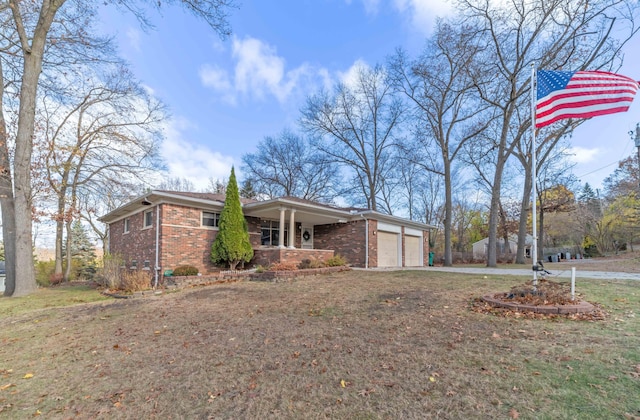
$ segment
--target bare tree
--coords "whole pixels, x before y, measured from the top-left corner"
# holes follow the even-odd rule
[[[56,223],[55,256],[55,275],[62,274],[62,252],[63,224],[66,230],[67,246],[72,240],[72,223],[79,218],[78,195],[81,191],[87,194],[95,188],[95,184],[121,183],[125,180],[142,180],[157,169],[157,155],[161,132],[160,124],[166,117],[164,106],[148,95],[125,68],[118,66],[104,78],[89,77],[90,69],[84,70],[84,79],[69,81],[77,88],[75,104],[68,96],[63,103],[45,96],[41,107],[45,126],[45,137],[41,149],[45,153],[44,158],[47,179],[51,191],[56,198],[56,209],[53,216]],[[68,254],[65,277],[67,281],[71,267],[70,254]]]
[[[566,156],[565,148],[559,149],[558,147],[561,141],[567,137],[569,133],[585,120],[565,120],[561,123],[557,124],[549,129],[544,131],[540,139],[536,141],[536,173],[541,173],[544,168],[548,167],[547,161],[556,162],[554,165],[558,171],[563,173],[569,170],[573,166],[561,157]],[[522,196],[518,232],[518,239],[516,259],[517,264],[525,264],[525,243],[527,232],[527,223],[529,219],[531,206],[532,181],[532,171],[531,136],[524,136],[521,142],[517,143],[513,154],[520,163],[524,171]],[[535,256],[536,260],[540,258],[542,249],[539,245],[538,250],[539,255]],[[543,237],[539,234],[539,238]]]
[[[165,179],[157,185],[157,189],[161,190],[191,192],[195,191],[195,185],[190,180],[186,178],[174,177],[170,177]]]
[[[386,81],[384,69],[379,66],[372,68],[362,66],[357,69],[355,80],[348,84],[344,82],[337,85],[332,95],[325,92],[310,96],[302,110],[301,126],[314,136],[316,147],[332,159],[353,172],[354,193],[351,197],[354,201],[361,198],[369,209],[379,210],[378,199],[390,167],[394,144],[399,136],[404,116],[404,106],[400,100],[394,96]]]
[[[336,163],[323,154],[313,149],[303,137],[289,130],[285,130],[275,137],[267,136],[258,144],[256,152],[243,155],[243,169],[246,174],[244,182],[250,182],[256,194],[270,198],[285,196],[292,196],[315,201],[331,203],[337,194],[336,190],[339,183],[339,170]]]
[[[12,178],[7,170],[3,170],[1,179],[3,191],[0,203],[3,207],[3,237],[8,256],[15,250],[13,261],[7,261],[8,266],[5,296],[20,296],[28,294],[36,288],[32,258],[32,219],[31,166],[38,88],[44,64],[48,56],[59,60],[58,65],[72,59],[73,55],[61,54],[55,56],[58,47],[65,44],[76,46],[76,51],[82,52],[82,47],[89,47],[96,39],[91,37],[90,28],[97,5],[80,0],[43,0],[39,2],[25,2],[17,0],[7,0],[0,3],[0,22],[4,24],[2,37],[9,47],[0,49],[2,60],[3,82],[6,77],[7,63],[11,62],[18,75],[19,83],[15,89],[18,93],[17,118],[15,137],[15,151],[13,163],[13,184],[9,185]],[[227,13],[234,0],[203,0],[199,1],[180,2],[186,9],[203,18],[221,35],[228,33]],[[160,7],[161,3],[153,3],[116,0],[117,4],[136,13],[143,20],[145,7]],[[6,130],[0,141],[0,165],[7,163],[3,157],[9,157]],[[76,19],[69,19],[64,14],[75,12]],[[14,196],[7,194],[13,186]],[[56,65],[56,60],[51,60],[52,66]],[[164,3],[179,3],[171,0]],[[6,117],[1,118],[6,124]],[[4,107],[5,101],[3,96],[2,101]]]
[[[619,63],[621,46],[637,31],[633,24],[639,5],[617,0],[580,0],[568,2],[563,0],[545,0],[537,2],[521,0],[505,3],[498,3],[485,0],[462,0],[457,3],[465,23],[478,28],[486,46],[482,60],[474,66],[474,76],[479,96],[494,108],[498,117],[495,126],[493,173],[489,229],[488,266],[496,266],[496,242],[501,188],[505,164],[515,147],[523,138],[530,128],[530,84],[531,64],[547,69],[569,68],[577,70],[584,69],[610,69]],[[623,38],[614,40],[613,33]]]
[[[417,147],[420,152],[409,154],[427,171],[436,173],[444,178],[445,194],[444,238],[444,266],[452,266],[451,244],[452,240],[453,190],[452,178],[454,161],[466,142],[474,138],[485,129],[491,118],[484,112],[488,106],[474,98],[475,88],[469,71],[475,56],[482,48],[477,42],[477,29],[471,26],[450,24],[445,22],[439,22],[436,32],[419,58],[410,62],[403,51],[399,50],[389,63],[390,75],[394,88],[403,93],[413,105],[413,112],[417,133]],[[440,159],[437,167],[428,164],[424,156],[430,154],[432,144],[436,144]]]

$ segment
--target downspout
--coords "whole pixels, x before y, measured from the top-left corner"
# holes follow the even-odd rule
[[[157,289],[158,283],[158,273],[160,269],[159,264],[159,240],[160,218],[160,208],[159,203],[156,207],[156,221],[155,244],[155,256],[154,279],[154,289]]]
[[[369,253],[369,231],[368,229],[369,225],[368,220],[361,212],[360,216],[365,220],[365,269],[368,269]]]

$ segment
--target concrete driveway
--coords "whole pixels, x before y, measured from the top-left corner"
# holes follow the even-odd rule
[[[487,275],[505,275],[528,276],[532,277],[533,273],[531,269],[492,268],[484,267],[449,267],[436,266],[432,267],[403,268],[405,270],[414,270],[435,271],[461,273]],[[576,278],[583,278],[609,280],[615,279],[624,280],[633,280],[640,281],[640,274],[636,273],[612,272],[594,271],[578,270],[576,272]],[[571,270],[569,266],[566,270],[550,270],[551,274],[545,277],[550,280],[556,278],[571,279]]]

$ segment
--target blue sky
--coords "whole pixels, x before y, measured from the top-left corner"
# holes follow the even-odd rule
[[[101,19],[105,32],[115,34],[122,56],[130,62],[135,76],[170,107],[172,118],[167,124],[162,152],[172,176],[188,178],[200,189],[205,186],[209,177],[220,179],[228,177],[231,165],[235,165],[241,179],[241,156],[255,150],[256,146],[265,136],[276,135],[286,128],[295,128],[300,109],[307,95],[338,80],[346,78],[359,62],[374,65],[381,62],[399,46],[415,53],[420,50],[437,16],[450,10],[444,1],[422,0],[279,0],[275,2],[260,0],[239,0],[240,9],[233,11],[230,21],[233,31],[231,38],[222,40],[203,22],[178,8],[165,9],[162,15],[151,15],[155,28],[144,32],[134,18],[112,10],[105,11]],[[618,161],[636,150],[628,134],[640,120],[640,106],[638,98],[628,113],[599,117],[586,122],[575,132],[571,143],[576,163],[573,174],[596,187],[614,170]],[[621,73],[640,80],[640,58],[627,54]],[[640,51],[640,40],[635,40],[626,51]]]

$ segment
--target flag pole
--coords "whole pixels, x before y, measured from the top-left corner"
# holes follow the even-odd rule
[[[537,203],[537,193],[536,189],[537,183],[537,176],[536,171],[537,167],[536,150],[536,95],[535,91],[536,85],[536,74],[535,63],[531,63],[531,158],[532,194],[532,252],[533,288],[536,289],[537,285],[538,257],[537,252]]]

